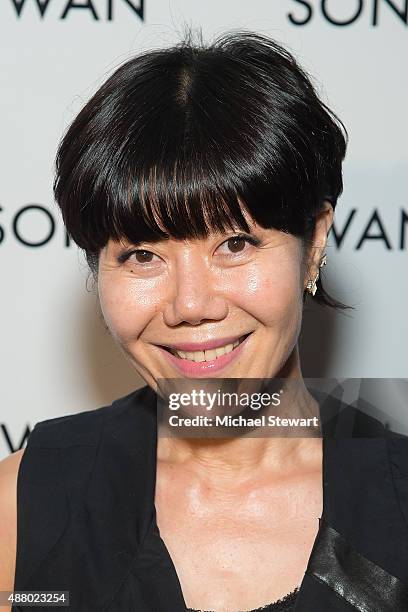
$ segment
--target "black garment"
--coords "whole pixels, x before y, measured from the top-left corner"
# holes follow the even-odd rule
[[[100,409],[42,421],[32,431],[20,465],[17,492],[18,529],[15,590],[70,591],[70,610],[76,612],[186,612],[186,606],[174,565],[157,527],[154,503],[157,443],[156,396],[149,386],[145,387]],[[380,422],[330,397],[319,405],[323,427],[323,512],[309,562],[296,599],[294,612],[402,612],[408,610],[408,438],[388,431]],[[38,606],[13,606],[13,612],[38,612]]]
[[[298,588],[295,589],[295,590],[289,593],[285,596],[274,602],[264,606],[251,610],[246,612],[292,612],[296,599]],[[188,612],[212,612],[212,611],[192,609],[193,608],[187,608]]]

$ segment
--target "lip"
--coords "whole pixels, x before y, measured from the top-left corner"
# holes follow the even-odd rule
[[[172,349],[177,350],[188,352],[197,351],[201,351],[213,349],[233,343],[240,338],[247,334],[241,334],[239,335],[231,336],[223,338],[197,343],[193,342],[172,343],[159,345],[160,346]]]
[[[165,358],[185,377],[211,377],[212,374],[217,373],[225,368],[237,359],[244,349],[252,333],[251,331],[242,342],[229,353],[221,356],[211,361],[197,362],[187,359],[182,359],[171,353],[161,346],[157,346]],[[235,341],[243,336],[242,335],[233,337]],[[223,346],[225,343],[225,339],[222,339],[223,344],[219,344],[216,346]]]

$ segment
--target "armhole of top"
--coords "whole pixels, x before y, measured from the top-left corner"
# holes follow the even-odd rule
[[[391,479],[400,513],[408,535],[408,437],[396,435],[397,436],[387,436],[386,440],[388,457],[390,469]]]

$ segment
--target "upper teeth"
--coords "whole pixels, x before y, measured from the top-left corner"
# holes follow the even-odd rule
[[[187,352],[183,351],[177,350],[172,351],[174,354],[183,359],[188,359],[197,362],[209,361],[214,360],[221,356],[230,352],[240,343],[239,339],[233,343],[213,349],[208,350]]]

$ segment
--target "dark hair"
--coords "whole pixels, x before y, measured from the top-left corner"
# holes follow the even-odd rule
[[[249,31],[236,31],[223,34],[210,44],[203,43],[201,35],[196,43],[191,33],[173,47],[144,52],[127,61],[101,86],[73,121],[57,149],[54,193],[69,235],[85,252],[91,270],[96,274],[99,251],[111,239],[126,237],[131,243],[168,237],[181,238],[206,237],[211,230],[232,228],[232,224],[249,232],[242,210],[244,205],[258,224],[290,233],[308,242],[315,228],[315,217],[327,199],[335,206],[342,189],[342,162],[345,155],[348,135],[343,123],[319,98],[308,76],[288,51],[270,38]],[[319,278],[315,301],[337,308],[348,307],[327,295]]]

